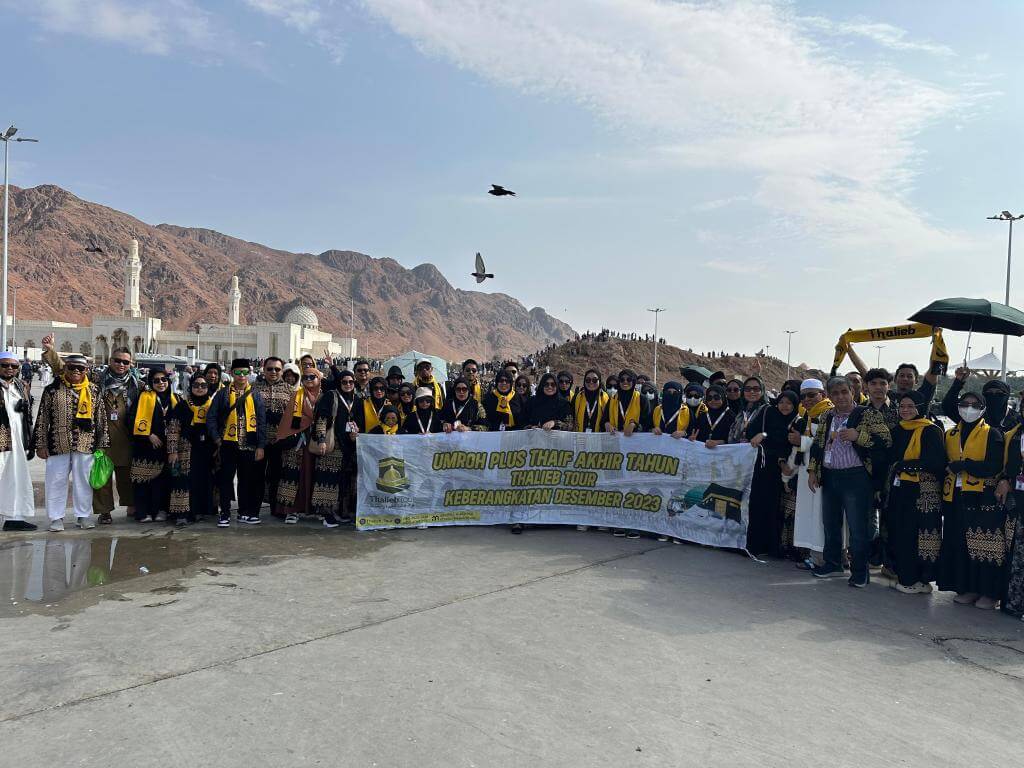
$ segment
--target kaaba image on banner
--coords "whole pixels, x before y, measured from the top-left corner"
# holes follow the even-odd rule
[[[379,476],[375,486],[384,493],[398,493],[409,488],[410,482],[407,477],[404,459],[392,458],[391,457],[378,460]]]

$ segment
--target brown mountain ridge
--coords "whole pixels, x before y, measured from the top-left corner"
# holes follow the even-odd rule
[[[316,311],[321,327],[337,336],[349,336],[350,301],[355,301],[355,329],[361,353],[377,357],[413,348],[452,359],[519,355],[574,336],[573,328],[538,307],[528,310],[509,295],[455,289],[434,265],[425,262],[409,270],[394,260],[336,249],[317,254],[281,251],[205,229],[164,224],[150,225],[117,210],[81,199],[54,184],[10,189],[10,282],[18,291],[18,316],[27,319],[51,319],[88,324],[92,315],[119,315],[124,291],[124,263],[131,238],[139,239],[142,264],[141,293],[144,314],[162,319],[166,328],[185,329],[198,322],[226,322],[229,279],[237,273],[242,293],[242,323],[278,320],[293,306],[304,303]],[[85,253],[90,243],[101,247],[104,253]]]

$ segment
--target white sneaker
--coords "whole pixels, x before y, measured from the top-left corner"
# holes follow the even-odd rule
[[[576,525],[576,530],[581,532],[585,532],[589,530],[589,526],[585,525]]]
[[[91,516],[87,516],[85,517],[80,517],[76,518],[76,524],[78,528],[83,529],[93,529],[97,526]]]
[[[897,582],[893,587],[899,592],[905,594],[917,594],[922,593],[919,582],[913,585],[907,586]]]
[[[417,529],[424,529],[422,530],[428,529],[429,526],[427,524],[423,524],[421,523],[416,526]]]
[[[919,592],[922,594],[930,594],[934,591],[931,583],[918,583]]]
[[[293,525],[298,523],[299,519],[297,514],[287,514],[284,522],[289,525]]]
[[[57,518],[59,519],[51,520],[48,530],[51,532],[62,532],[65,530],[64,526],[64,522],[62,518]]]

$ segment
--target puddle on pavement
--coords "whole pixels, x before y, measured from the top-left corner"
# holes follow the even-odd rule
[[[199,583],[226,588],[237,588],[236,578],[224,578],[231,572],[238,576],[237,568],[274,564],[293,557],[326,557],[338,560],[359,557],[382,547],[400,537],[369,534],[327,534],[317,529],[273,529],[260,531],[241,530],[228,532],[191,530],[183,535],[172,531],[139,535],[73,535],[41,536],[0,542],[0,618],[39,614],[59,615],[75,612],[100,600],[131,601],[122,593],[139,592],[152,593],[152,601],[146,601],[145,607],[167,606],[190,587],[177,583],[182,578],[200,576],[207,580]],[[146,583],[131,583],[148,576]]]
[[[196,540],[161,537],[98,536],[94,537],[40,538],[0,544],[0,585],[7,603],[0,610],[5,612],[23,601],[41,606],[52,606],[83,590],[115,585],[147,575],[176,570],[183,573],[185,568],[201,558]]]

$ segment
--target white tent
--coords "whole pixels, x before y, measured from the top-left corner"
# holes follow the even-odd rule
[[[433,373],[436,380],[443,383],[448,378],[448,363],[442,358],[437,356],[412,350],[386,360],[383,364],[381,375],[386,376],[391,366],[397,366],[401,368],[406,381],[411,381],[415,374],[415,364],[422,359],[429,359],[433,366]]]
[[[973,371],[997,372],[1001,371],[1002,364],[1000,358],[994,354],[994,350],[977,358],[970,360],[966,363],[967,367]]]

